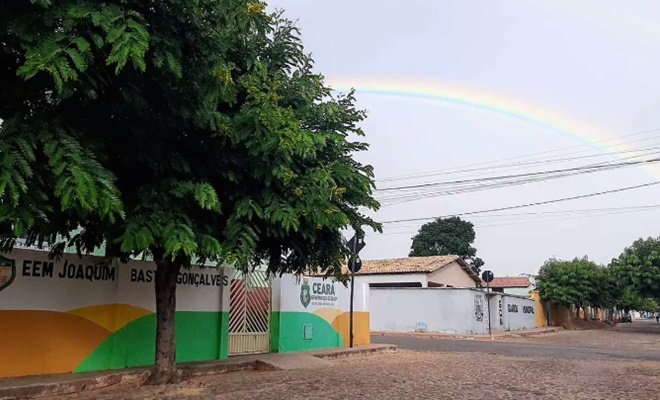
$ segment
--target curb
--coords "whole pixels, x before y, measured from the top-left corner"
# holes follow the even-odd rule
[[[361,348],[360,347],[343,349],[332,352],[319,351],[307,353],[316,357],[324,359],[326,358],[330,359],[345,358],[355,356],[360,356],[380,354],[389,354],[398,352],[398,347],[394,345],[382,344],[384,345],[373,346]]]
[[[464,335],[454,334],[432,333],[410,332],[372,332],[372,335],[386,337],[422,338],[433,339],[437,339],[472,340],[494,340],[530,336],[536,336],[563,331],[564,327],[554,327],[551,329],[547,329],[540,331],[521,330],[519,331],[510,331],[488,335]]]
[[[131,370],[112,373],[101,376],[77,377],[71,380],[63,382],[53,382],[25,384],[12,387],[0,388],[0,400],[20,399],[25,398],[52,396],[60,396],[78,393],[84,391],[98,389],[119,384],[133,384],[138,385],[143,383],[149,377],[149,370]]]
[[[43,382],[35,381],[41,377],[28,378],[31,382],[20,381],[24,378],[17,378],[18,382],[14,386],[0,387],[0,400],[9,400],[45,397],[55,397],[73,394],[112,386],[121,384],[138,386],[144,383],[150,375],[150,369],[129,369],[106,373],[98,372],[65,375],[69,378],[62,381],[55,381],[56,376],[43,376]],[[262,355],[248,356],[243,360],[230,361],[222,360],[198,363],[187,363],[179,365],[179,376],[184,380],[199,376],[211,375],[248,370],[259,370],[265,357],[272,352]],[[336,359],[357,356],[394,353],[398,351],[395,345],[382,345],[378,344],[364,347],[303,352],[291,354],[306,354],[323,359]]]

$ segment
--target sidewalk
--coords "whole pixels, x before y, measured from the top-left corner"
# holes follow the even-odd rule
[[[424,338],[447,339],[470,340],[501,340],[509,338],[514,338],[539,335],[562,331],[564,327],[546,327],[542,328],[538,328],[525,330],[507,331],[493,331],[492,335],[484,334],[469,335],[461,334],[449,334],[430,332],[412,332],[408,333],[402,332],[372,332],[372,335],[398,337]]]
[[[232,357],[228,359],[196,363],[179,363],[179,372],[183,380],[195,376],[209,375],[244,370],[274,370],[309,369],[322,367],[329,364],[329,359],[376,354],[393,353],[397,351],[397,347],[393,345],[381,344],[373,344],[351,348],[341,348],[295,353],[273,353]],[[141,385],[147,378],[150,372],[150,368],[135,368],[131,369],[74,374],[63,374],[0,379],[0,400],[61,396],[114,385]]]

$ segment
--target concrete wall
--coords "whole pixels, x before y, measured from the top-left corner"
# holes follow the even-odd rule
[[[427,275],[422,273],[417,273],[415,274],[385,274],[361,275],[359,274],[355,276],[355,282],[358,283],[421,283],[422,287],[428,287]]]
[[[504,288],[503,291],[506,294],[514,295],[519,296],[530,296],[531,289],[530,287],[526,287],[524,288]]]
[[[503,319],[503,323],[502,330],[516,330],[531,329],[536,327],[535,303],[533,299],[513,296],[502,295]]]
[[[545,302],[542,301],[540,297],[539,292],[535,291],[531,292],[531,297],[534,301],[536,321],[536,328],[547,327],[547,322],[548,316],[546,311]]]
[[[485,300],[486,293],[476,289],[432,288],[370,288],[370,301],[371,327],[372,331],[393,332],[410,332],[421,331],[456,334],[483,334],[488,332],[488,318]]]
[[[428,281],[440,284],[449,285],[456,287],[476,287],[476,283],[461,267],[455,260],[452,264],[447,265],[432,273],[428,274]]]
[[[512,330],[531,329],[536,327],[536,319],[533,300],[504,294],[490,294],[489,308],[486,303],[486,292],[480,289],[460,288],[370,288],[370,298],[371,330],[377,332],[417,332],[421,331],[451,334],[487,334],[489,318],[492,330]]]
[[[273,281],[273,305],[271,323],[271,352],[290,352],[348,346],[350,339],[350,290],[341,283],[326,279],[311,277],[295,277],[289,274]],[[356,282],[354,297],[354,345],[370,344],[369,307],[369,289],[367,284]]]
[[[154,361],[156,325],[154,283],[155,263],[136,261],[125,264],[114,262],[109,265],[101,265],[102,259],[97,257],[66,254],[59,260],[49,260],[47,252],[18,249],[3,255],[0,265],[3,275],[12,277],[0,287],[0,326],[2,330],[2,345],[0,351],[0,377],[93,371],[152,365]],[[227,357],[228,341],[229,276],[223,268],[195,268],[181,271],[178,278],[176,324],[177,362],[210,360]]]

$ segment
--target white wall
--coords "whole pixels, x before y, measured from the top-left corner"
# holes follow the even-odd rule
[[[531,285],[530,287],[520,288],[505,288],[503,289],[505,294],[515,295],[520,296],[530,296],[531,289]]]
[[[449,285],[455,287],[476,287],[476,282],[472,279],[468,273],[464,271],[457,261],[455,261],[433,272],[428,275],[428,281],[440,284]]]
[[[338,315],[350,311],[350,286],[346,287],[342,283],[334,281],[330,278],[326,279],[317,277],[297,276],[287,274],[273,280],[272,293],[272,310],[287,312],[305,312],[314,313],[321,310],[323,315]],[[369,312],[369,289],[366,284],[360,283],[356,280],[354,295],[354,312]],[[302,295],[303,286],[309,293],[310,297],[307,303],[303,302]]]
[[[414,332],[418,330],[429,332],[456,334],[484,334],[488,332],[488,318],[484,292],[474,289],[440,288],[370,288],[371,326],[372,331],[393,332]]]
[[[502,297],[503,305],[503,311],[504,323],[502,327],[503,330],[512,330],[531,329],[536,327],[536,321],[534,304],[534,300],[520,297],[503,295]]]
[[[370,288],[370,301],[371,329],[375,332],[413,332],[420,331],[451,334],[488,334],[489,310],[492,330],[511,330],[532,329],[536,327],[534,301],[530,299],[502,294],[491,294],[488,307],[486,303],[486,294],[483,290],[467,288]]]
[[[359,274],[355,276],[355,280],[356,284],[359,283],[416,283],[418,282],[422,284],[422,287],[427,287],[427,275],[422,273],[416,274],[385,274],[363,275]]]

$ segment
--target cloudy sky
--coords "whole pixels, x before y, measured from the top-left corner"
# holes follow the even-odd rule
[[[306,50],[314,55],[316,67],[334,88],[356,87],[360,106],[370,114],[364,125],[371,150],[358,158],[375,166],[378,189],[424,184],[432,185],[408,190],[379,190],[376,194],[385,206],[375,215],[379,221],[406,220],[480,211],[577,196],[660,181],[660,164],[637,165],[515,186],[505,179],[503,187],[484,189],[482,185],[496,182],[494,176],[523,174],[604,163],[637,162],[659,157],[660,131],[642,132],[660,128],[660,3],[654,0],[627,2],[608,0],[272,0],[271,8],[283,8],[290,19],[298,20]],[[538,206],[464,216],[475,224],[478,254],[497,276],[534,272],[549,257],[570,258],[584,255],[606,264],[637,237],[660,236],[660,197],[660,185],[625,191]],[[363,258],[407,257],[412,237],[424,221],[386,223],[383,235],[369,234]],[[469,181],[458,185],[446,181]]]

